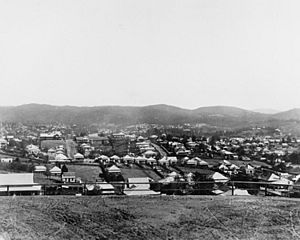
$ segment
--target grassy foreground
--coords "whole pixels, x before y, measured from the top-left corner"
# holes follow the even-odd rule
[[[0,239],[59,239],[167,239],[274,239],[300,239],[300,221],[299,217],[300,201],[291,199],[256,197],[210,197],[206,196],[184,197],[161,196],[151,197],[102,197],[98,196],[92,197],[58,196],[52,197],[43,196],[39,197],[0,197]]]

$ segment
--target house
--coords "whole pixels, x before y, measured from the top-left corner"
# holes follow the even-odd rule
[[[108,173],[121,173],[121,170],[117,167],[114,165],[112,166],[107,169]]]
[[[59,153],[61,154],[57,154],[55,157],[55,161],[60,161],[64,162],[65,161],[69,161],[67,157],[63,154]]]
[[[100,193],[101,194],[106,195],[111,194],[115,194],[116,192],[114,186],[104,181],[102,182],[96,182],[95,187],[97,189],[99,189]]]
[[[31,144],[27,146],[26,147],[26,151],[29,155],[33,155],[37,156],[40,152],[40,150],[38,146]]]
[[[145,178],[128,178],[126,186],[124,192],[127,195],[157,195],[161,193],[150,190],[150,185],[151,179],[147,177]]]
[[[51,170],[50,168],[50,172],[51,176],[60,176],[62,172],[60,168],[56,166],[54,166]]]
[[[95,163],[95,159],[94,159],[86,158],[88,159],[84,159],[83,162],[84,163],[90,164]]]
[[[44,166],[40,166],[42,165],[38,166],[35,166],[34,171],[34,173],[45,173],[47,170],[48,169]]]
[[[93,146],[97,148],[100,148],[100,150],[103,146],[110,145],[109,138],[104,136],[99,136],[94,134],[90,134],[88,137],[89,139],[89,143]]]
[[[45,140],[57,140],[61,139],[61,133],[59,132],[55,132],[51,133],[41,133],[39,137],[40,141],[41,142]]]
[[[84,157],[82,154],[78,153],[77,152],[74,156],[74,161],[83,161]]]
[[[190,166],[195,166],[199,163],[194,159],[191,159],[187,161],[186,164]]]
[[[110,159],[114,161],[119,161],[120,159],[120,157],[116,155],[113,155]]]
[[[76,181],[76,179],[75,172],[64,172],[62,175],[62,181],[65,183],[75,183]]]
[[[225,176],[218,172],[214,172],[216,173],[213,173],[211,177],[214,181],[214,182],[221,183],[225,183],[229,181],[229,178],[225,177]]]
[[[56,150],[53,148],[49,148],[51,149],[48,149],[47,153],[49,157],[51,156],[55,157]]]
[[[85,144],[89,143],[89,139],[86,137],[76,137],[75,141],[80,145],[85,143]]]
[[[245,166],[245,171],[247,175],[254,175],[255,171],[255,168],[249,164],[247,164],[246,168]]]
[[[204,167],[208,167],[209,165],[206,161],[202,160],[201,160],[197,163],[201,166]]]
[[[149,158],[147,158],[146,161],[147,163],[152,165],[157,163],[157,160],[151,157]]]
[[[33,173],[10,173],[8,174],[0,174],[0,194],[3,195],[9,194],[24,195],[38,195],[42,194],[42,186],[36,183],[34,183],[33,177]]]
[[[175,164],[179,161],[178,160],[176,156],[172,156],[174,157],[167,157],[167,161],[168,160],[170,164]]]
[[[148,158],[152,157],[156,157],[157,153],[151,150],[147,150],[144,154],[145,157]]]
[[[8,141],[4,140],[6,139],[1,138],[0,141],[0,148],[6,148],[8,144]]]
[[[127,163],[131,163],[130,162],[132,163],[134,160],[134,158],[128,155],[127,154],[124,158],[123,156],[123,160]]]
[[[159,161],[158,159],[159,164],[164,165],[168,165],[169,163],[169,159],[168,161],[167,157],[165,157],[161,158]],[[139,157],[136,159],[137,160]]]
[[[125,139],[126,135],[125,134],[121,132],[122,133],[114,133],[112,134],[112,138],[115,140],[121,140]]]
[[[0,161],[2,163],[11,163],[15,160],[12,158],[1,158]]]

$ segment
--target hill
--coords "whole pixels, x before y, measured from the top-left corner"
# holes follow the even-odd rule
[[[300,119],[300,108],[296,108],[294,109],[293,109],[286,111],[275,114],[271,117],[282,120],[295,120],[299,121]]]
[[[216,127],[229,127],[233,128],[251,126],[262,123],[267,124],[271,121],[277,125],[283,124],[290,119],[300,120],[300,109],[296,109],[285,112],[274,114],[265,114],[234,107],[222,106],[203,107],[192,110],[161,104],[141,107],[123,106],[108,106],[86,107],[64,106],[57,106],[38,104],[27,104],[14,107],[0,107],[0,121],[21,122],[54,123],[83,124],[112,124],[125,126],[129,125],[146,123],[151,124],[160,124],[165,125],[172,124],[174,125],[188,123],[204,123]]]
[[[275,109],[263,108],[257,108],[259,109],[254,109],[251,111],[267,114],[275,114],[281,112]]]
[[[36,196],[34,197],[1,197],[0,202],[0,225],[1,229],[0,238],[7,239],[50,239],[54,240],[63,239],[142,239],[200,239],[207,240],[218,239],[222,240],[239,239],[255,239],[259,240],[284,239],[299,239],[300,234],[299,205],[299,200],[259,197],[229,197],[199,196],[182,197],[178,196],[136,197],[106,197],[96,196],[92,197],[58,196]]]
[[[247,120],[251,121],[256,115],[258,119],[262,114],[231,107],[213,107],[201,108],[194,110],[189,110],[167,105],[156,105],[141,107],[110,106],[88,107],[60,106],[56,106],[37,104],[28,104],[14,107],[0,107],[0,121],[7,121],[32,122],[48,123],[51,122],[74,123],[82,123],[86,124],[101,123],[109,123],[127,125],[142,123],[173,124],[210,122],[213,118],[218,120],[221,117],[224,123],[232,121],[232,117],[236,122],[239,118],[243,121]]]

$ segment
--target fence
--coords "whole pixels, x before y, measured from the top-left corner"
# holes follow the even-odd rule
[[[236,191],[241,190],[245,190],[252,195],[256,195],[258,194],[267,196],[272,195],[290,197],[299,194],[300,197],[300,185],[299,187],[289,184],[279,184],[267,182],[234,181],[224,182],[216,180],[217,181],[177,182],[132,182],[96,182],[74,183],[57,183],[41,184],[37,183],[31,184],[20,184],[10,185],[0,184],[0,195],[14,195],[12,194],[21,195],[72,195],[76,194],[89,195],[100,195],[105,193],[103,192],[109,189],[104,187],[113,186],[114,191],[108,191],[112,194],[117,194],[121,195],[125,193],[125,190],[134,192],[135,191],[141,192],[150,190],[158,193],[159,194],[168,194],[205,195],[209,194],[213,195],[215,191],[220,190],[224,193],[227,192],[227,195],[236,195]],[[88,186],[94,186],[96,190],[93,192],[89,190]],[[102,186],[100,189],[95,186]]]

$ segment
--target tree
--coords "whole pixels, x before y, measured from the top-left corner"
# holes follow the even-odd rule
[[[68,169],[66,165],[64,164],[62,167],[61,171],[62,173],[67,172],[68,172]]]

